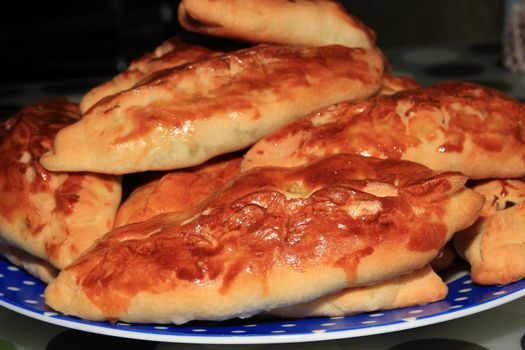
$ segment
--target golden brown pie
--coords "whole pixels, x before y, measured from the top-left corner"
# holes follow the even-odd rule
[[[92,89],[85,94],[80,102],[80,109],[83,114],[97,102],[103,98],[131,88],[150,74],[162,70],[174,67],[194,61],[210,55],[215,52],[200,45],[190,44],[178,37],[174,37],[165,41],[151,53],[147,53],[141,57],[132,61],[127,70],[119,74],[112,79]]]
[[[369,286],[349,288],[335,294],[322,297],[311,302],[281,308],[270,311],[272,315],[295,318],[302,317],[321,317],[344,316],[358,313],[401,308],[429,303],[444,299],[448,292],[448,287],[436,273],[428,265],[423,268],[414,272],[383,282]]]
[[[57,134],[53,150],[41,158],[41,162],[47,169],[55,171],[88,171],[117,174],[153,170],[169,170],[197,165],[215,156],[245,148],[260,138],[284,125],[313,111],[341,100],[366,98],[380,89],[383,65],[381,54],[376,50],[353,49],[340,46],[309,47],[258,46],[203,60],[177,68],[166,70],[131,90],[124,91],[102,101],[88,111],[80,121],[62,130]]]
[[[167,173],[159,179],[154,179],[135,189],[119,208],[115,221],[115,227],[146,220],[157,215],[170,212],[186,212],[200,201],[211,194],[240,172],[240,164],[243,157],[235,156],[226,158],[213,159],[199,166],[187,169],[183,169]]]
[[[121,197],[120,178],[113,176],[84,173],[54,173],[43,168],[38,160],[41,155],[53,147],[53,140],[56,133],[64,127],[79,120],[79,111],[77,105],[62,99],[48,100],[26,107],[0,125],[0,236],[10,245],[23,250],[41,259],[48,261],[57,268],[63,268],[76,258],[98,238],[112,228],[114,219]]]
[[[105,235],[96,246],[60,273],[45,291],[46,302],[57,311],[93,320],[122,320],[130,322],[181,323],[196,319],[215,320],[249,316],[277,308],[310,301],[346,288],[379,283],[422,268],[432,260],[454,232],[469,226],[477,217],[482,204],[482,196],[464,187],[466,177],[458,173],[436,173],[417,163],[395,160],[382,160],[346,154],[338,154],[298,168],[258,168],[240,174],[213,195],[185,214],[162,214],[144,222],[123,226]]]
[[[464,231],[457,233],[454,239],[455,246],[460,255],[466,259],[471,265],[471,273],[473,281],[480,284],[505,284],[525,278],[525,181],[520,179],[503,179],[483,182],[476,184],[473,189],[485,196],[485,203],[479,219],[473,226]]]
[[[180,24],[189,31],[242,40],[255,43],[319,46],[338,44],[350,47],[372,48],[375,44],[375,33],[358,19],[347,12],[344,7],[335,1],[325,0],[297,0],[293,1],[273,0],[184,0],[180,2],[178,16]]]
[[[357,103],[339,103],[290,124],[257,142],[247,154],[241,169],[267,165],[296,166],[328,154],[346,152],[382,158],[403,159],[419,162],[437,171],[460,171],[472,179],[518,177],[525,175],[525,108],[520,102],[495,90],[468,82],[447,81],[424,88],[399,92],[390,96],[384,96]]]
[[[425,268],[372,286],[358,287],[347,289],[335,294],[323,297],[308,303],[286,307],[271,311],[268,313],[275,316],[292,317],[333,316],[347,315],[362,312],[398,308],[427,303],[439,300],[446,297],[448,290],[447,286],[428,264]],[[140,222],[160,214],[170,212],[183,212],[188,210],[199,201],[205,197],[210,195],[233,177],[239,173],[242,158],[235,157],[226,160],[220,159],[208,162],[198,167],[171,172],[136,189],[122,205],[117,215],[115,227],[130,223]],[[441,250],[439,254],[431,263],[442,269],[450,264],[449,253],[453,248]]]

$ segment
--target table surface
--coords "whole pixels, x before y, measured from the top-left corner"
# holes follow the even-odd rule
[[[454,350],[459,349],[525,349],[525,297],[505,305],[473,315],[450,321],[414,329],[378,335],[347,339],[307,343],[235,346],[162,343],[113,337],[72,330],[35,320],[0,307],[0,350],[31,349],[105,349],[109,348],[128,349],[225,349],[233,348],[248,349],[334,349],[389,349],[394,350],[423,349],[427,350],[438,349]],[[499,42],[480,42],[468,44],[461,43],[413,48],[400,48],[384,50],[392,66],[394,73],[412,76],[423,86],[450,79],[471,81],[496,88],[525,102],[525,75],[510,72],[501,68],[501,50]],[[60,80],[19,85],[0,86],[0,118],[5,118],[24,106],[50,96],[65,96],[76,102],[91,87],[103,81],[109,77],[93,77],[79,81]]]

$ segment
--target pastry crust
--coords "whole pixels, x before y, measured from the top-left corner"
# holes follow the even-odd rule
[[[398,92],[403,91],[420,88],[419,83],[414,79],[408,76],[395,76],[389,73],[385,73],[383,77],[382,86],[379,92],[378,91],[378,95],[392,95]]]
[[[81,113],[85,113],[88,109],[103,98],[131,88],[137,84],[148,75],[158,71],[186,64],[213,54],[216,52],[199,45],[190,44],[184,41],[179,37],[175,37],[165,41],[151,53],[147,53],[141,57],[132,61],[127,70],[117,75],[113,79],[93,88],[84,95],[80,102],[80,109]]]
[[[453,242],[458,253],[471,264],[471,270],[472,280],[477,283],[486,285],[499,284],[506,284],[525,278],[525,181],[520,179],[504,179],[502,180],[493,180],[477,184],[472,188],[483,195],[486,200],[480,218],[473,226],[455,235]]]
[[[105,235],[96,246],[61,273],[45,292],[46,302],[57,311],[93,320],[118,319],[130,322],[181,323],[196,319],[217,320],[249,316],[276,308],[310,301],[346,288],[382,282],[421,268],[432,260],[454,232],[470,225],[476,218],[482,205],[482,196],[464,187],[465,177],[457,173],[436,173],[416,163],[340,154],[297,168],[260,168],[240,174],[208,199],[185,214],[163,214],[144,222],[121,227]]]
[[[241,156],[234,156],[229,158],[221,157],[209,161],[197,167],[170,172],[164,175],[159,179],[152,180],[134,190],[120,207],[115,220],[115,228],[132,223],[141,222],[160,214],[172,212],[185,212],[202,200],[210,195],[240,172]]]
[[[473,179],[518,177],[525,175],[525,107],[519,102],[495,90],[467,82],[447,81],[426,88],[403,91],[390,96],[384,96],[357,103],[342,103],[329,107],[290,124],[257,142],[248,152],[242,165],[243,170],[266,165],[278,165],[295,166],[329,154],[345,152],[383,158],[412,160],[421,163],[437,171],[459,171]]]
[[[313,111],[339,101],[359,99],[372,95],[380,88],[383,65],[382,57],[377,50],[352,49],[339,46],[328,46],[316,48],[272,46],[258,46],[164,71],[142,84],[101,101],[88,111],[79,122],[63,129],[57,134],[53,151],[43,156],[40,161],[47,169],[55,171],[87,171],[116,174],[153,170],[169,170],[197,165],[215,156],[245,148],[260,138],[284,125]]]
[[[448,292],[448,287],[434,271],[428,265],[419,270],[384,282],[373,285],[346,289],[335,294],[325,296],[308,303],[290,306],[270,311],[269,314],[277,316],[293,318],[346,316],[358,313],[401,308],[434,302],[445,298]]]
[[[269,315],[288,317],[338,316],[377,310],[391,309],[423,304],[443,299],[447,295],[448,287],[433,270],[436,265],[441,271],[449,266],[453,259],[453,250],[448,243],[431,263],[433,268],[427,266],[420,270],[376,285],[346,289],[334,295],[327,296],[305,304],[291,306],[270,311]],[[225,160],[221,159],[206,163],[198,167],[169,173],[136,189],[122,205],[119,210],[115,223],[115,228],[130,223],[141,222],[160,214],[170,212],[183,212],[189,209],[206,196],[210,195],[233,177],[239,173],[241,157],[236,157]]]
[[[121,186],[119,177],[86,173],[53,173],[43,168],[38,161],[39,157],[53,146],[53,141],[56,131],[79,120],[79,113],[77,105],[62,99],[43,101],[25,108],[0,125],[0,159],[0,235],[8,244],[21,249],[61,269],[74,260],[98,238],[112,228],[114,219],[121,197]]]
[[[335,1],[317,0],[297,0],[293,1],[271,0],[224,0],[220,1],[206,0],[182,0],[179,6],[178,16],[180,24],[189,31],[259,43],[318,46],[337,44],[349,47],[372,48],[375,44],[375,33],[358,19],[345,11],[344,7]]]

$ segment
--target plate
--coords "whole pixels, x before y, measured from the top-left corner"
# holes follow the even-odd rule
[[[264,320],[251,319],[222,322],[193,322],[182,325],[131,324],[125,323],[93,322],[56,313],[45,305],[43,294],[46,285],[0,257],[0,305],[19,313],[45,322],[65,327],[99,334],[153,341],[204,344],[252,344],[306,342],[356,337],[398,331],[451,320],[483,311],[512,301],[525,295],[525,279],[505,286],[479,286],[472,283],[466,270],[459,273],[447,283],[449,290],[448,298],[441,301],[413,307],[341,317],[324,318]]]

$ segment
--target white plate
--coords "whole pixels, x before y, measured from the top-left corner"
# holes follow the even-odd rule
[[[445,300],[420,306],[343,317],[275,320],[234,320],[226,322],[192,322],[181,326],[169,325],[146,325],[87,321],[55,313],[44,304],[43,294],[44,284],[0,258],[0,305],[19,313],[45,322],[83,331],[128,338],[168,342],[211,344],[253,344],[303,342],[347,338],[398,331],[442,322],[477,313],[512,301],[525,295],[525,280],[503,286],[490,286],[486,287],[474,285],[466,272],[448,283],[449,295]]]

